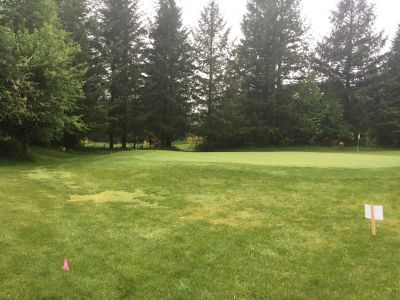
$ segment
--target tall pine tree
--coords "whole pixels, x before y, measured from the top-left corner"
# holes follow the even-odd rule
[[[374,6],[366,0],[340,0],[335,11],[333,11],[330,19],[333,27],[331,32],[319,45],[317,51],[317,68],[325,78],[325,83],[326,89],[333,92],[342,101],[346,121],[350,124],[355,136],[360,132],[366,133],[369,127],[369,122],[368,107],[370,107],[369,98],[365,88],[373,82],[379,74],[379,70],[383,62],[383,55],[381,55],[381,51],[385,43],[383,32],[375,32],[375,24],[376,18]]]
[[[171,148],[173,140],[184,135],[188,129],[190,124],[189,117],[192,105],[193,63],[193,50],[188,37],[188,33],[182,24],[181,11],[177,6],[174,0],[159,0],[157,15],[150,34],[152,46],[149,52],[149,56],[147,86],[147,97],[148,119],[149,128],[157,137],[160,141],[161,148]]]
[[[399,27],[396,36],[393,42],[391,50],[389,53],[388,58],[382,78],[381,92],[378,101],[373,120],[375,120],[375,132],[378,143],[383,146],[400,146],[400,25]]]
[[[80,45],[80,52],[76,57],[76,64],[84,65],[87,69],[84,78],[85,81],[84,90],[85,97],[84,97],[78,101],[76,109],[70,113],[74,115],[81,115],[85,121],[86,101],[88,94],[87,84],[91,81],[89,76],[91,69],[91,63],[89,31],[88,25],[89,21],[89,9],[87,0],[57,0],[58,10],[60,21],[65,30],[69,33],[74,41]],[[86,135],[90,127],[85,126],[84,130],[76,131],[76,128],[66,128],[62,142],[63,145],[68,149],[76,148],[80,143],[82,136]],[[92,111],[96,109],[92,107]]]
[[[106,51],[105,55],[109,71],[109,136],[110,148],[114,149],[114,139],[116,134],[120,135],[123,149],[127,148],[127,140],[130,129],[131,119],[137,117],[138,112],[141,88],[143,87],[143,72],[145,37],[146,32],[141,21],[137,0],[122,0],[120,1],[104,0],[104,7],[101,11],[105,47]]]
[[[58,22],[58,18],[54,0],[4,0],[0,2],[0,12],[1,16],[0,21],[1,25],[11,28],[15,31],[24,30],[32,31],[41,27],[46,23],[50,24],[54,24]]]
[[[242,23],[242,29],[244,36],[238,50],[239,68],[243,82],[242,88],[246,99],[244,103],[244,112],[247,123],[242,132],[250,143],[265,145],[280,143],[282,139],[280,128],[285,122],[286,113],[283,109],[287,98],[284,93],[287,88],[301,73],[304,69],[306,60],[307,46],[305,39],[305,30],[301,16],[299,0],[248,0],[247,11]]]
[[[195,42],[197,71],[199,80],[199,92],[197,104],[200,117],[200,132],[206,137],[208,146],[215,146],[218,127],[218,111],[220,110],[221,102],[225,93],[225,82],[226,70],[229,57],[229,48],[228,46],[229,30],[221,14],[220,9],[216,0],[211,0],[201,13],[200,19],[194,35]]]

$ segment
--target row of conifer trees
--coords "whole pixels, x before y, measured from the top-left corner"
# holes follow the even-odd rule
[[[158,0],[154,20],[147,22],[138,0],[7,0],[0,3],[0,138],[20,140],[26,152],[30,143],[61,143],[73,148],[84,138],[108,141],[111,149],[119,141],[125,149],[129,143],[135,144],[146,139],[163,148],[170,148],[173,142],[190,134],[205,138],[204,149],[245,146],[353,144],[359,134],[368,145],[400,146],[400,29],[389,48],[383,32],[376,31],[374,6],[366,0],[338,0],[336,10],[331,13],[331,32],[320,41],[313,40],[302,17],[300,0],[248,0],[246,12],[241,23],[243,37],[234,41],[216,0],[210,0],[201,13],[197,27],[189,29],[183,25],[181,11],[174,0]]]

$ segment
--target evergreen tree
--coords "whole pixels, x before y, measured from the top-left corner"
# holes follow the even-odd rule
[[[143,85],[143,70],[145,39],[145,31],[140,18],[137,0],[122,0],[120,1],[104,0],[104,7],[101,11],[105,49],[106,49],[105,57],[109,71],[109,123],[110,121],[109,132],[110,148],[113,149],[115,135],[120,134],[123,149],[126,149],[127,139],[129,129],[130,119],[138,117],[138,111],[140,104],[141,89]]]
[[[161,147],[166,148],[170,148],[174,139],[183,136],[188,129],[190,124],[189,120],[192,104],[193,64],[193,49],[189,42],[188,33],[182,24],[181,11],[176,5],[175,0],[159,0],[159,4],[155,23],[153,24],[150,36],[152,46],[149,52],[149,57],[147,85],[147,97],[148,119],[149,128],[159,138]]]
[[[86,99],[90,96],[87,87],[91,79],[89,75],[92,71],[90,41],[89,34],[89,15],[88,0],[57,0],[59,17],[64,29],[69,32],[72,38],[80,47],[80,53],[76,56],[75,63],[77,65],[84,65],[87,69],[84,78],[85,82],[84,89],[85,98],[80,99],[75,110],[69,113],[76,115],[81,115],[84,121],[89,121],[86,114]],[[76,131],[76,128],[65,128],[64,137],[61,143],[68,149],[76,148],[82,139],[82,136],[85,135],[90,128],[86,126],[83,131]],[[95,107],[91,107],[89,111],[93,112],[98,109]]]
[[[393,43],[386,65],[385,71],[382,77],[382,81],[380,97],[378,97],[378,104],[374,113],[376,137],[379,144],[383,146],[400,146],[400,25]]]
[[[109,129],[109,120],[108,116],[109,112],[108,85],[108,70],[109,68],[106,57],[107,57],[102,23],[99,14],[99,6],[89,0],[87,4],[91,13],[86,16],[87,20],[85,24],[87,39],[87,48],[82,49],[87,51],[86,55],[81,56],[86,60],[87,70],[85,77],[84,91],[85,95],[81,108],[83,121],[87,124],[88,130],[85,134],[90,138],[94,140],[103,140],[107,137]]]
[[[246,98],[243,109],[247,123],[244,133],[250,142],[265,145],[279,143],[281,139],[280,126],[285,123],[286,113],[279,108],[284,107],[287,97],[283,97],[284,92],[288,92],[289,83],[294,82],[304,69],[306,61],[307,46],[305,42],[305,29],[301,17],[299,0],[249,0],[247,7],[247,12],[242,23],[242,28],[244,36],[238,50],[238,56],[243,83],[242,88]]]
[[[63,26],[73,37],[76,42],[80,42],[81,46],[86,44],[87,38],[87,33],[86,24],[88,17],[88,5],[87,0],[57,0],[60,21]]]
[[[383,57],[381,51],[385,43],[383,36],[383,32],[375,32],[375,25],[376,17],[373,5],[368,3],[367,0],[339,0],[336,11],[332,12],[331,21],[333,28],[329,36],[325,37],[323,41],[319,44],[317,51],[317,69],[324,75],[326,90],[335,93],[337,98],[342,100],[344,108],[346,121],[351,125],[354,133],[362,132],[368,131],[368,107],[370,107],[369,98],[366,92],[365,87],[371,84],[379,74],[379,70],[383,61]]]
[[[0,3],[0,25],[13,29],[16,32],[22,30],[32,31],[43,26],[46,23],[54,24],[58,22],[57,11],[55,8],[55,4],[54,0],[2,0]]]
[[[292,135],[290,136],[295,144],[304,145],[333,146],[348,140],[349,136],[348,128],[344,120],[342,104],[335,98],[335,95],[321,93],[320,89],[316,80],[312,76],[298,84],[298,93],[295,94],[294,104],[291,115],[292,117],[287,121],[292,128]]]
[[[216,0],[211,0],[202,11],[198,25],[194,35],[195,42],[197,70],[199,78],[199,98],[197,105],[200,115],[201,125],[200,133],[206,137],[208,146],[213,146],[216,142],[217,131],[220,127],[217,126],[218,120],[218,114],[225,91],[225,79],[226,71],[229,55],[228,39],[229,35],[229,31],[223,18]]]

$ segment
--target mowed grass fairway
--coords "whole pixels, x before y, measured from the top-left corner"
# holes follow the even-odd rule
[[[355,153],[270,152],[192,153],[152,151],[143,151],[108,154],[66,154],[36,149],[36,163],[0,166],[0,299],[80,299],[84,298],[103,299],[398,299],[400,295],[400,151]],[[364,219],[364,203],[384,204],[385,221],[377,223],[378,235],[371,237],[369,221]],[[68,258],[71,270],[67,273],[61,270],[64,257]]]

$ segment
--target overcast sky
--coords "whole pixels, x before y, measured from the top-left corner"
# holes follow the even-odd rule
[[[311,26],[311,30],[315,37],[319,39],[330,31],[329,15],[331,10],[335,8],[337,0],[303,0],[303,14],[305,19]],[[400,0],[369,0],[376,4],[376,12],[378,17],[377,22],[377,29],[381,30],[385,30],[386,35],[392,40],[400,22]],[[240,37],[240,25],[243,15],[246,11],[246,4],[247,0],[219,0],[220,6],[230,27],[232,28],[232,38]],[[177,0],[178,5],[183,9],[183,15],[184,21],[187,26],[195,26],[199,17],[200,12],[204,6],[209,0]],[[154,8],[156,0],[141,0],[149,14]]]

